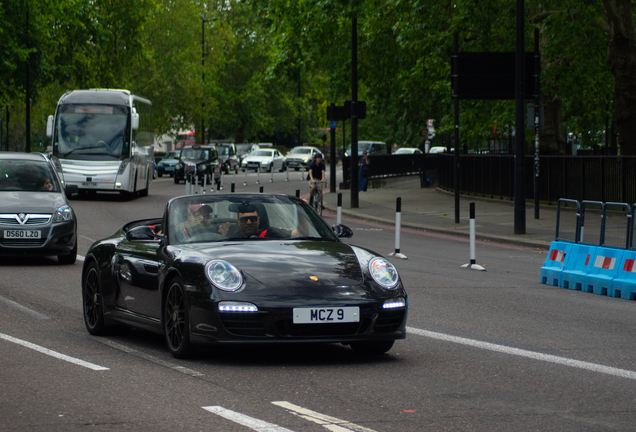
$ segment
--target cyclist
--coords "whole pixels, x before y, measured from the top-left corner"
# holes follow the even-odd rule
[[[314,155],[314,160],[310,163],[308,167],[309,171],[310,183],[310,192],[309,205],[313,207],[313,201],[314,195],[318,186],[316,183],[325,181],[325,165],[322,161],[322,155],[318,153]]]

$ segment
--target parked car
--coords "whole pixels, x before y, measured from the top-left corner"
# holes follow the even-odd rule
[[[342,242],[340,238],[353,236],[351,229],[339,224],[330,228],[302,199],[286,195],[234,193],[176,197],[168,201],[163,216],[127,223],[117,233],[92,245],[86,254],[81,277],[81,290],[85,327],[91,335],[106,334],[111,326],[130,326],[164,335],[168,349],[177,358],[189,357],[196,346],[205,344],[302,343],[341,343],[362,354],[380,354],[389,351],[396,340],[405,338],[408,302],[407,294],[396,268],[386,259],[374,252]],[[192,218],[199,221],[195,230],[188,221]]]
[[[400,148],[394,153],[392,153],[396,155],[405,154],[421,154],[423,153],[420,149],[416,148],[412,148],[402,147],[404,148]]]
[[[315,147],[305,146],[299,146],[293,148],[285,157],[286,166],[293,169],[297,171],[301,169],[306,170],[309,164],[313,159],[316,154],[322,154],[319,149]]]
[[[212,145],[194,145],[184,147],[180,154],[180,161],[175,165],[174,178],[175,185],[184,180],[185,183],[187,175],[196,175],[198,178],[197,182],[202,183],[204,174],[208,176],[207,181],[208,184],[215,184],[220,182],[221,167],[216,146]]]
[[[242,170],[259,170],[264,171],[271,172],[275,170],[284,171],[286,167],[284,158],[278,150],[274,149],[260,149],[258,150],[254,150],[250,155],[243,159],[241,166]]]
[[[169,151],[166,155],[157,165],[157,173],[158,177],[162,177],[165,173],[171,176],[169,177],[174,177],[175,166],[179,161],[180,155],[180,151]]]
[[[237,156],[237,151],[235,145],[231,143],[225,144],[218,144],[217,149],[221,166],[221,170],[226,174],[238,171],[239,167],[239,160]]]
[[[40,153],[24,153],[0,152],[0,255],[7,256],[33,255],[40,256],[57,256],[59,264],[72,264],[76,261],[77,251],[77,221],[76,216],[66,196],[78,192],[78,185],[69,185],[64,188],[55,165],[48,157]]]
[[[429,151],[429,154],[432,154],[443,153],[447,151],[447,148],[443,146],[433,146],[435,147],[431,147]],[[455,150],[451,148],[451,151]]]
[[[381,155],[388,154],[387,144],[383,142],[371,141],[358,141],[358,156],[361,158],[363,151],[367,151],[368,156],[377,155]],[[349,145],[344,155],[347,157],[351,155],[351,145]]]
[[[261,149],[260,148],[259,146],[255,144],[250,144],[245,143],[241,144],[236,144],[237,154],[238,159],[239,157],[239,165],[240,165],[245,157],[249,155],[252,151],[257,150]]]

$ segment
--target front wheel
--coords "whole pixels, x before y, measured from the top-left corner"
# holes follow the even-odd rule
[[[82,290],[83,312],[85,325],[89,333],[96,336],[105,334],[106,330],[103,314],[103,305],[101,293],[98,265],[93,261],[88,267],[82,278]]]
[[[75,263],[76,262],[77,252],[77,241],[76,241],[74,246],[70,253],[66,255],[59,255],[58,258],[58,262],[63,265],[70,265]]]
[[[178,177],[175,175],[174,178],[174,182],[175,184],[179,184],[180,181]]]
[[[190,341],[189,316],[185,298],[185,292],[184,285],[180,278],[175,278],[170,283],[164,304],[163,323],[165,336],[169,350],[175,358],[186,358],[190,356],[194,347]]]
[[[395,341],[391,340],[389,341],[376,341],[352,342],[350,345],[353,350],[356,354],[365,355],[379,355],[388,352],[392,347]]]

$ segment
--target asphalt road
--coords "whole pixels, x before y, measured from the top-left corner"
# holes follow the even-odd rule
[[[137,431],[418,431],[633,430],[636,419],[636,371],[633,302],[541,285],[538,276],[546,252],[492,243],[477,244],[477,262],[488,269],[482,272],[459,268],[469,261],[469,244],[463,239],[403,229],[400,248],[408,260],[393,259],[409,292],[408,339],[397,342],[387,355],[365,358],[354,355],[348,347],[333,345],[218,347],[201,349],[192,361],[172,359],[162,337],[140,331],[105,337],[90,337],[83,324],[80,287],[81,261],[72,266],[59,266],[54,258],[2,259],[0,270],[0,431],[132,430]],[[169,177],[153,181],[149,197],[123,202],[114,194],[71,201],[80,221],[79,255],[83,255],[94,240],[110,235],[128,221],[161,215],[167,199],[185,192],[185,185],[175,185]],[[342,220],[355,231],[349,242],[387,254],[394,250],[394,227],[347,219]],[[286,183],[284,174],[275,174],[275,183],[260,175],[265,192],[308,193],[307,186],[294,171]],[[244,175],[237,176],[237,191],[259,191],[255,174],[248,174],[249,185],[243,187]],[[327,223],[335,222],[334,214],[325,214]]]

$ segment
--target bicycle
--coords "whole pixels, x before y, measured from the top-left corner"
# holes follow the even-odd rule
[[[323,195],[321,185],[324,182],[318,181],[314,184],[316,184],[316,191],[315,191],[313,199],[314,199],[313,205],[314,209],[319,216],[322,216],[323,200]]]

